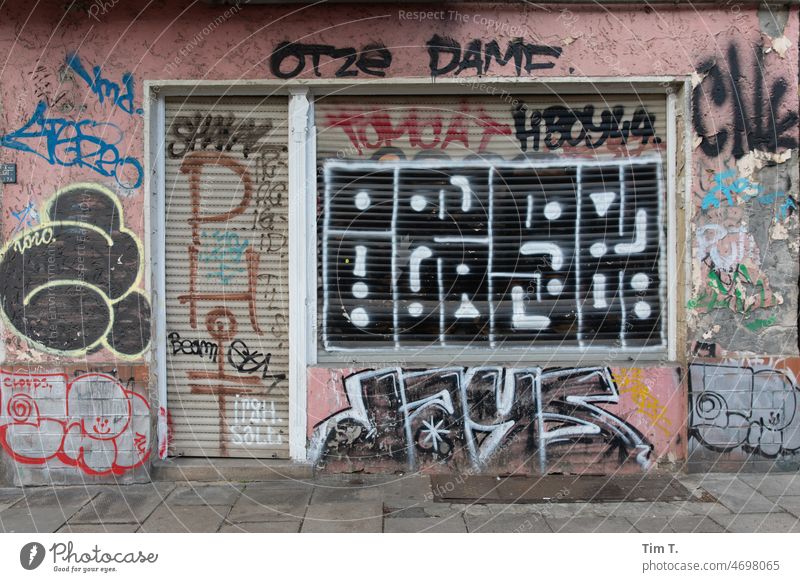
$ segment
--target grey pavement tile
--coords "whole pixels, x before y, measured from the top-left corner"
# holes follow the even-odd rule
[[[459,514],[449,518],[387,518],[384,522],[384,533],[467,533],[467,527],[463,519]]]
[[[298,533],[302,522],[298,520],[296,521],[284,521],[241,523],[234,523],[224,522],[219,531],[222,533]]]
[[[175,487],[174,483],[160,482],[149,484],[106,487],[97,497],[83,507],[79,513],[69,520],[71,524],[109,523],[142,523],[155,508],[160,505],[163,501]]]
[[[465,519],[468,530],[475,533],[548,533],[552,531],[547,522],[539,513],[517,513],[475,514],[465,513]]]
[[[556,519],[550,518],[545,519],[553,532],[560,533],[621,533],[636,532],[634,526],[626,519],[619,517],[596,517],[594,518]]]
[[[0,530],[6,532],[54,532],[98,494],[98,489],[94,487],[49,487],[26,490],[24,497],[12,506],[0,512]]]
[[[756,490],[761,494],[769,498],[777,498],[785,495],[790,496],[800,496],[800,474],[794,473],[788,474],[765,473],[767,474],[739,474],[738,478],[745,483]]]
[[[302,527],[302,532],[321,532],[330,533],[339,532],[344,533],[351,532],[378,533],[382,531],[383,513],[382,503],[375,501],[360,501],[358,502],[323,503],[309,505]]]
[[[239,497],[243,488],[243,484],[231,484],[209,485],[180,485],[176,487],[165,502],[170,506],[211,505],[209,506],[232,505]]]
[[[64,524],[56,533],[133,533],[137,531],[140,524],[136,523],[121,524],[117,523],[112,523],[108,524]]]
[[[302,519],[305,513],[313,491],[312,485],[294,483],[281,485],[261,483],[247,486],[231,509],[228,520],[233,523],[247,522],[294,521]]]
[[[630,520],[633,524],[636,530],[643,533],[672,533],[673,531],[669,524],[669,519],[664,517],[644,517],[638,520],[631,518]]]
[[[708,517],[702,516],[692,516],[688,517],[676,517],[668,522],[671,530],[677,533],[721,533],[725,531],[720,525]]]
[[[680,502],[622,502],[618,503],[601,503],[591,504],[591,512],[599,516],[616,517],[623,517],[633,520],[641,518],[669,518],[679,515],[687,516],[692,515],[692,511],[680,507]]]
[[[764,513],[783,510],[775,502],[765,497],[745,483],[737,479],[724,480],[708,479],[702,483],[701,487],[708,491],[730,510],[736,513]]]
[[[312,497],[312,503],[329,503],[359,501],[378,501],[382,499],[380,490],[374,486],[367,486],[344,484],[335,485],[326,483],[322,485],[316,485]]]
[[[715,514],[728,514],[732,513],[729,509],[720,503],[710,502],[688,501],[679,501],[671,503],[681,510],[689,511],[693,515],[705,516]]]
[[[138,531],[148,533],[183,533],[187,532],[198,533],[212,533],[218,530],[230,508],[229,506],[169,506],[162,503],[142,524]]]
[[[432,502],[424,503],[424,502],[408,507],[404,507],[396,508],[384,503],[384,513],[387,517],[396,518],[442,518],[460,514],[467,510],[471,507],[459,504],[437,503]]]
[[[24,497],[24,490],[21,488],[0,488],[0,511],[8,508],[12,506]]]
[[[722,515],[714,515],[712,519],[718,523],[728,531],[736,533],[796,533],[800,532],[800,520],[795,516],[785,513],[765,513],[759,514],[750,513],[746,514]]]
[[[783,509],[797,517],[800,517],[800,496],[783,496],[777,499],[778,503]]]

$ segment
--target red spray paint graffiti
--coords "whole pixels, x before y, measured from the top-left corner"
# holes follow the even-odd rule
[[[84,374],[70,381],[65,374],[42,374],[16,373],[0,370],[0,445],[16,461],[23,464],[42,465],[54,460],[79,469],[89,475],[120,475],[143,464],[149,456],[150,410],[146,399],[133,391],[125,389],[114,377],[96,373]]]

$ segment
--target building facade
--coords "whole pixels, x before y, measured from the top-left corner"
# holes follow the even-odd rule
[[[247,4],[118,3],[97,1],[6,8],[0,41],[6,60],[0,90],[2,184],[0,226],[0,469],[3,483],[22,484],[148,481],[154,468],[189,458],[241,458],[258,470],[276,461],[335,471],[519,474],[708,470],[796,470],[800,464],[800,391],[798,387],[798,3],[516,4]]]

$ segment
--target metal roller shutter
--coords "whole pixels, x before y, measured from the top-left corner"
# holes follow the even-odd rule
[[[288,458],[288,191],[287,187],[288,103],[286,98],[231,97],[227,98],[166,98],[166,293],[168,400],[171,428],[170,455],[233,457]]]
[[[471,350],[561,350],[623,352],[659,351],[666,349],[664,171],[667,128],[665,96],[652,94],[543,96],[502,94],[497,96],[330,97],[315,103],[320,200],[318,216],[320,248],[320,358],[335,352],[352,355],[406,352],[451,355]]]

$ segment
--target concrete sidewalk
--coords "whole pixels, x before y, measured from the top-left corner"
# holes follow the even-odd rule
[[[393,476],[340,475],[304,480],[286,480],[243,483],[155,483],[143,485],[0,489],[0,531],[12,532],[474,532],[800,532],[800,474],[681,475],[677,479],[692,492],[692,500],[663,502],[552,503],[519,505],[434,503],[429,477],[423,475]]]

